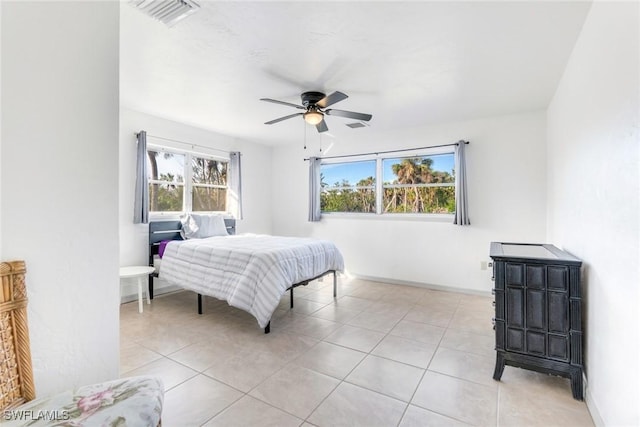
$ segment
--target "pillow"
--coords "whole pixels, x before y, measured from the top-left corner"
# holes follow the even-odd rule
[[[182,226],[180,233],[183,239],[198,238],[199,225],[197,219],[196,221],[196,216],[189,214],[184,214],[186,215],[181,215],[180,219]]]
[[[223,216],[215,214],[211,215],[191,214],[186,214],[181,217],[182,228],[181,233],[182,239],[203,238],[217,236],[224,236],[228,235]]]
[[[203,224],[208,221],[208,223],[205,229],[207,235],[202,237],[227,236],[228,234],[223,215],[208,215],[203,218]]]

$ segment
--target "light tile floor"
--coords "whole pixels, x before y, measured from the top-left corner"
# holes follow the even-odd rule
[[[337,300],[332,298],[332,280],[316,281],[295,290],[295,307],[290,311],[288,292],[274,314],[270,334],[265,335],[253,317],[212,298],[205,298],[204,315],[197,315],[195,293],[181,292],[159,296],[139,315],[136,302],[121,305],[121,371],[123,377],[146,374],[159,375],[166,385],[163,427],[213,426],[460,426],[594,426],[586,405],[572,399],[569,380],[506,366],[501,382],[492,380],[494,361],[491,298],[343,278],[339,280]]]

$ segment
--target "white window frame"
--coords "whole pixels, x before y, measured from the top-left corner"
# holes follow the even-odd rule
[[[412,151],[358,156],[347,160],[339,158],[323,160],[320,165],[352,163],[363,161],[372,160],[376,161],[375,191],[376,203],[376,211],[371,213],[357,212],[330,212],[322,211],[321,215],[325,215],[335,217],[388,218],[403,219],[414,219],[449,220],[454,217],[455,213],[409,213],[383,212],[383,196],[385,188],[438,187],[456,187],[455,183],[406,184],[400,184],[384,185],[383,178],[383,160],[397,158],[410,158],[448,154],[455,155],[454,147],[439,147],[435,148]],[[353,186],[348,188],[369,188],[367,187],[357,187]]]
[[[202,187],[226,189],[227,199],[224,206],[228,206],[228,197],[229,193],[228,176],[227,177],[227,185],[211,184],[194,184],[192,181],[193,173],[191,164],[193,157],[221,161],[227,163],[227,174],[229,174],[229,168],[230,158],[191,150],[186,150],[170,146],[148,143],[147,146],[147,151],[151,151],[166,152],[176,154],[183,155],[185,159],[184,164],[184,183],[171,183],[183,186],[183,202],[182,211],[149,211],[150,218],[167,217],[177,217],[187,212],[192,212],[192,204],[193,200],[192,191],[194,187]],[[156,183],[161,184],[167,183],[167,181],[157,180],[148,180],[148,185]],[[228,211],[198,211],[198,213],[225,213]]]
[[[374,160],[376,162],[375,169],[375,186],[360,186],[354,185],[346,187],[329,187],[333,190],[348,189],[354,190],[361,189],[373,189],[376,197],[376,203],[375,212],[333,212],[321,211],[321,215],[355,215],[370,216],[378,214],[379,210],[378,184],[379,182],[378,178],[379,174],[378,170],[381,166],[381,162],[374,156],[360,156],[348,160],[340,159],[331,159],[327,161],[322,161],[321,165],[341,164],[350,163],[356,163]],[[322,187],[318,190],[322,193]]]

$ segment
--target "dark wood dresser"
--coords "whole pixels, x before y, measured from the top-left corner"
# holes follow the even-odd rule
[[[493,272],[495,303],[495,315],[494,324],[496,344],[496,363],[493,379],[500,380],[505,364],[570,378],[573,398],[583,400],[583,380],[582,315],[580,281],[581,261],[568,253],[561,250],[552,245],[492,242],[489,255],[493,260]]]

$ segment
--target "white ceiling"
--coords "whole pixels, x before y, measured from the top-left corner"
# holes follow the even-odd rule
[[[389,131],[439,122],[471,119],[545,108],[551,99],[590,7],[590,2],[483,2],[330,2],[286,1],[282,2],[202,1],[199,11],[171,28],[145,15],[125,2],[121,6],[121,103],[124,107],[241,138],[272,145],[300,141],[304,133],[304,120],[298,117],[272,125],[263,122],[300,111],[290,107],[258,101],[264,97],[300,104],[300,93],[311,89],[330,93],[339,89],[350,97],[332,107],[374,114],[368,128],[351,129],[344,125],[354,121],[334,116],[326,118],[330,133],[337,138],[353,133]]]

